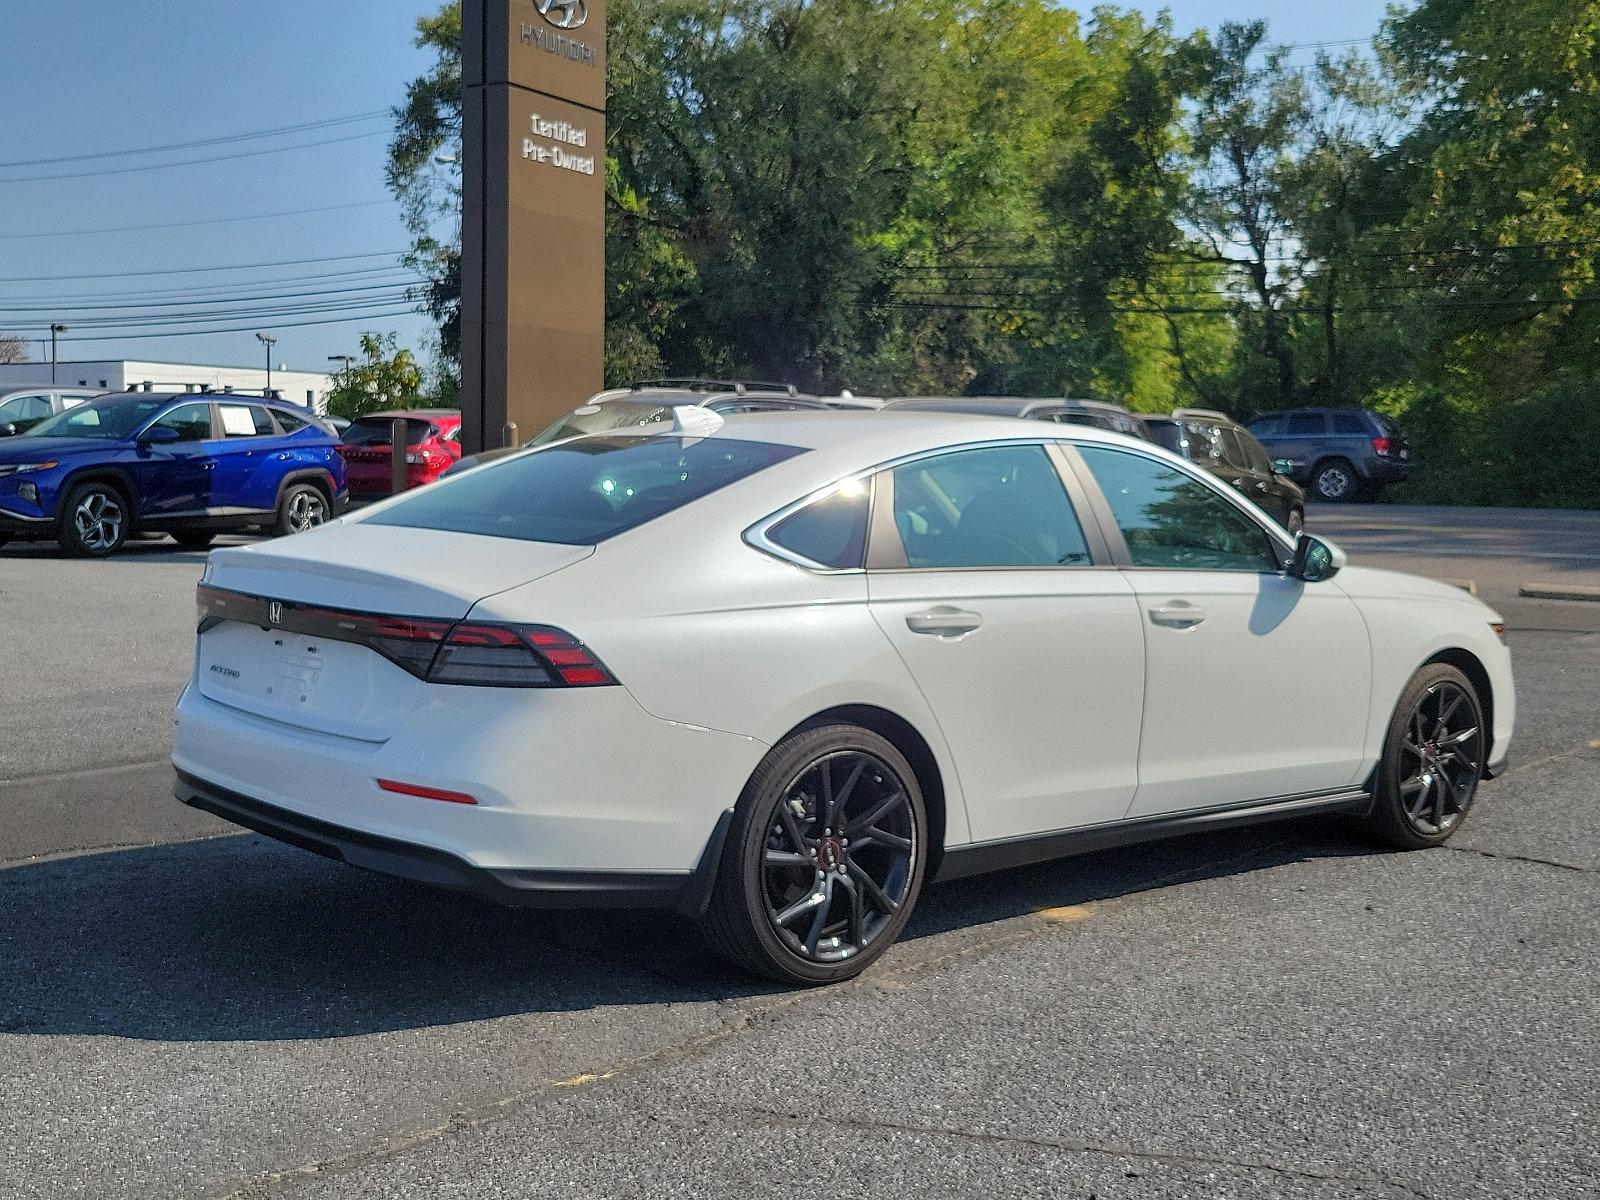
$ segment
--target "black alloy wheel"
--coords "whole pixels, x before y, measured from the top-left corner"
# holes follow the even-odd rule
[[[914,771],[891,743],[869,730],[838,724],[802,732],[777,747],[757,771],[737,809],[706,925],[712,944],[739,965],[789,983],[821,985],[853,977],[888,949],[905,926],[920,890],[927,855],[925,806]]]
[[[1457,669],[1445,664],[1434,664],[1421,670],[1407,687],[1391,722],[1369,827],[1381,840],[1401,848],[1421,848],[1444,843],[1459,829],[1476,796],[1490,742],[1482,705],[1473,684]]]

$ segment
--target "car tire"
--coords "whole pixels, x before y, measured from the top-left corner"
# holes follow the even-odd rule
[[[800,731],[774,748],[755,771],[736,807],[703,928],[713,948],[738,967],[791,985],[814,986],[840,982],[858,975],[885,953],[904,929],[920,893],[928,855],[926,807],[917,776],[903,755],[884,737],[855,725],[831,724]]]
[[[1378,843],[1400,849],[1421,849],[1445,843],[1460,828],[1475,798],[1491,742],[1491,731],[1486,727],[1482,702],[1472,682],[1456,667],[1436,662],[1418,670],[1400,697],[1388,728],[1383,756],[1378,766],[1373,806],[1365,821],[1365,831]]]
[[[1336,458],[1318,462],[1311,475],[1311,486],[1316,495],[1324,501],[1335,503],[1352,502],[1357,498],[1361,488],[1361,480],[1353,465],[1346,459]]]
[[[107,482],[93,481],[78,485],[71,490],[62,506],[58,536],[59,545],[71,556],[89,558],[109,557],[122,548],[128,537],[132,514],[129,502],[117,487]]]
[[[199,551],[208,549],[212,544],[217,536],[214,532],[206,531],[185,531],[172,533],[172,538],[183,551]]]
[[[316,485],[301,483],[287,487],[281,495],[272,531],[275,536],[282,537],[305,532],[324,524],[331,518],[332,508],[326,493]]]
[[[1285,526],[1290,535],[1297,538],[1304,531],[1305,525],[1304,510],[1297,508],[1291,511]]]

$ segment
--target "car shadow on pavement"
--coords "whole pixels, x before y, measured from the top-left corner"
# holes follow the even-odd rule
[[[107,1036],[171,1042],[323,1039],[450,1025],[529,1013],[736,999],[784,990],[734,973],[709,952],[690,923],[671,914],[513,912],[473,899],[352,870],[250,835],[18,866],[0,871],[0,1033]],[[916,959],[922,940],[1066,905],[1080,905],[1196,879],[1235,874],[1305,859],[1364,852],[1325,824],[1302,822],[1263,830],[1212,834],[1093,855],[927,889],[899,953]]]

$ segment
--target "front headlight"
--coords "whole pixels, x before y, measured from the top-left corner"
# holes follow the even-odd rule
[[[0,477],[49,470],[59,465],[58,461],[54,460],[33,463],[0,465]]]

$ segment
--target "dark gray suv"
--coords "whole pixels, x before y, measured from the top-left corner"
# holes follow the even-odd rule
[[[1397,428],[1379,413],[1351,408],[1308,408],[1265,415],[1247,426],[1274,459],[1287,461],[1290,478],[1309,487],[1312,494],[1323,501],[1340,502],[1373,497],[1387,484],[1407,479],[1412,465],[1409,444]]]

